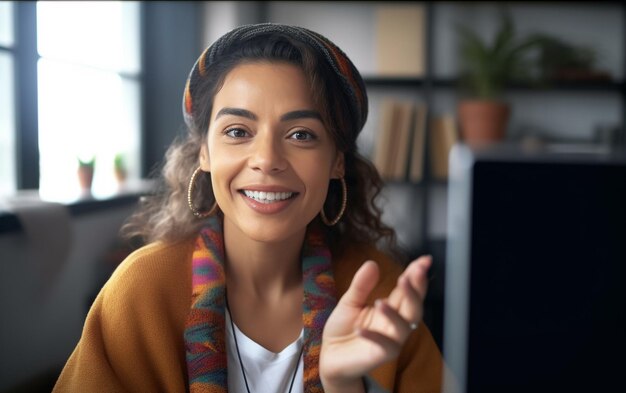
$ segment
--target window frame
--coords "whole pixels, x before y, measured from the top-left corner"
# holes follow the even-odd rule
[[[14,49],[15,57],[14,78],[16,82],[14,85],[16,133],[15,137],[16,149],[16,190],[27,189],[38,189],[39,183],[38,121],[37,80],[37,59],[36,2],[14,2],[14,34],[15,40]]]
[[[41,57],[37,49],[37,2],[22,2],[14,1],[13,5],[14,31],[14,47],[0,46],[0,50],[12,53],[14,58],[13,77],[15,81],[13,94],[15,103],[15,146],[16,190],[39,189],[40,177],[38,91],[38,62]],[[143,2],[139,2],[139,16],[140,68],[138,74],[118,73],[122,78],[131,79],[139,83],[139,107],[141,107],[139,136],[140,140],[139,160],[140,164],[140,174],[143,175],[144,151],[143,146],[145,131],[144,109],[145,105],[144,84],[144,16],[145,8]]]

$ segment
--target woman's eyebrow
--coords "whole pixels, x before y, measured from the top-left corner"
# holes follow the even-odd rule
[[[318,111],[312,110],[296,110],[283,114],[280,118],[281,121],[287,121],[299,119],[311,118],[323,121],[321,116]],[[229,115],[242,117],[247,118],[255,121],[259,118],[252,112],[248,110],[240,108],[224,107],[218,111],[215,117],[217,119],[222,116]]]
[[[255,121],[258,119],[256,115],[252,112],[248,110],[240,108],[223,107],[217,114],[216,113],[215,119],[217,119],[222,116],[229,115],[244,117]]]
[[[300,119],[311,118],[323,121],[321,116],[318,111],[310,110],[297,110],[286,113],[280,117],[280,121],[286,121]]]

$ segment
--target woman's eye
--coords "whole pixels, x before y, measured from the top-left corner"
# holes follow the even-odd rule
[[[248,136],[248,132],[246,130],[239,128],[233,128],[226,130],[225,135],[226,135],[232,138],[244,138]]]
[[[315,135],[310,132],[302,130],[294,132],[290,136],[290,138],[293,139],[300,141],[308,141],[317,139]]]

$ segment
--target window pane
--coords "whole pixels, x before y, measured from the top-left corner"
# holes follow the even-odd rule
[[[37,6],[38,50],[42,57],[82,64],[121,72],[138,73],[140,69],[139,46],[139,6],[137,2],[82,2],[72,1],[68,2],[40,1]]]
[[[0,1],[0,46],[11,47],[14,43],[14,38],[13,31],[14,27],[13,22],[13,10],[14,4],[10,1]]]
[[[79,161],[95,157],[95,170],[92,189],[94,196],[108,196],[119,190],[114,164],[117,156],[122,155],[130,179],[139,179],[140,93],[140,82],[131,75],[140,73],[139,22],[139,2],[37,2],[38,51],[42,57],[38,64],[39,134],[40,166],[40,193],[45,197],[56,199],[72,199],[81,194],[77,172]]]
[[[74,198],[81,194],[77,177],[78,159],[96,158],[92,192],[96,196],[109,196],[118,190],[114,169],[114,158],[116,154],[124,154],[128,163],[131,178],[138,178],[139,168],[139,85],[137,81],[124,79],[115,73],[41,58],[38,65],[39,91],[39,136],[41,177],[40,182],[40,192],[44,197],[61,200]]]
[[[0,195],[5,195],[14,192],[16,188],[15,165],[15,124],[13,72],[13,59],[10,53],[0,52]]]

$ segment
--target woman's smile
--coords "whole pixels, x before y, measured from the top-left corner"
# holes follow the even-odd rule
[[[297,195],[297,194],[290,192],[268,192],[262,191],[242,190],[241,192],[247,197],[253,199],[258,202],[266,204],[270,204],[279,202],[284,201],[293,197]]]
[[[271,186],[250,186],[238,191],[248,206],[249,207],[256,212],[263,214],[274,214],[279,213],[288,208],[293,203],[294,199],[298,197],[299,193],[287,189],[283,187]]]

